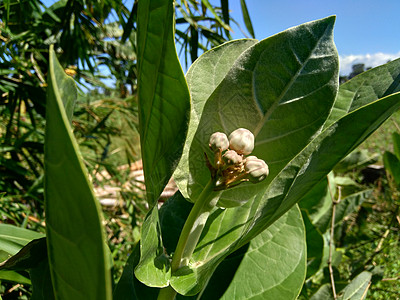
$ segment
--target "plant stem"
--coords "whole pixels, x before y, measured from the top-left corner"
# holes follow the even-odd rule
[[[196,200],[185,223],[179,238],[178,243],[172,258],[171,267],[171,272],[173,273],[180,268],[188,265],[190,259],[199,240],[204,227],[209,216],[213,208],[215,207],[221,193],[221,191],[214,191],[215,185],[215,181],[211,178],[210,180],[199,196]],[[161,289],[157,300],[174,300],[177,293],[170,285],[168,287]]]
[[[171,286],[170,286],[160,289],[157,300],[171,300],[175,299],[175,297],[177,293]]]
[[[332,194],[331,193],[332,205],[332,212],[331,225],[330,232],[329,251],[328,266],[330,277],[332,289],[333,296],[334,300],[338,299],[337,298],[336,290],[335,285],[333,269],[332,264],[333,246],[334,244],[334,235],[335,219],[336,209],[337,203],[338,205],[341,200],[341,186],[339,186],[338,189],[338,200],[335,200]],[[330,193],[331,191],[329,184],[329,179],[328,182],[328,186]]]
[[[171,266],[171,271],[173,272],[184,266],[187,266],[200,237],[206,222],[211,211],[215,206],[221,193],[221,192],[214,192],[215,183],[211,178],[210,180],[196,201],[185,223],[172,259]]]

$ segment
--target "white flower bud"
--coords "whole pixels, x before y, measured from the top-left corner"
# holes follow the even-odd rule
[[[255,156],[250,156],[246,158],[245,165],[245,169],[249,176],[250,181],[255,182],[255,183],[264,180],[269,173],[269,170],[267,165],[264,160],[260,159],[259,159]]]
[[[223,156],[224,160],[229,164],[238,164],[242,162],[242,156],[237,153],[236,151],[232,150],[227,150]]]
[[[254,135],[248,130],[243,128],[239,128],[232,132],[229,136],[230,149],[235,150],[237,153],[247,155],[251,153],[253,151],[254,147]]]
[[[209,147],[214,151],[217,151],[219,148],[221,151],[225,151],[229,146],[229,142],[227,137],[226,134],[219,132],[214,132],[210,137],[209,143]]]

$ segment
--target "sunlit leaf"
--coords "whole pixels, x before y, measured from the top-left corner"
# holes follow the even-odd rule
[[[89,299],[111,299],[111,276],[105,249],[104,236],[102,231],[100,213],[100,206],[93,193],[75,140],[70,125],[70,120],[73,104],[76,98],[76,90],[73,80],[65,74],[63,69],[58,62],[54,51],[51,46],[49,59],[50,65],[47,94],[46,132],[45,143],[45,189],[46,211],[46,228],[51,276],[56,296],[60,298]]]

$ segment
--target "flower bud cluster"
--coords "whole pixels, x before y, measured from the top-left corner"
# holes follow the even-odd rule
[[[209,145],[214,154],[214,165],[208,162],[208,166],[213,176],[216,180],[216,189],[220,190],[235,186],[245,181],[249,181],[256,183],[265,179],[269,172],[268,167],[264,160],[259,159],[255,156],[247,156],[254,150],[254,135],[248,130],[244,128],[238,128],[229,135],[229,139],[224,133],[219,132],[213,133],[210,138]]]

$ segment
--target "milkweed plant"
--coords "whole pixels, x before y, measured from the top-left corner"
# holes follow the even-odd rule
[[[0,265],[2,270],[28,270],[33,288],[33,299],[241,299],[296,299],[307,276],[307,247],[305,226],[297,203],[330,172],[332,168],[378,128],[400,105],[399,83],[400,61],[396,60],[363,73],[338,87],[338,56],[333,39],[334,16],[299,25],[260,41],[253,39],[234,40],[212,49],[198,58],[184,75],[177,56],[174,40],[174,1],[145,0],[138,3],[137,38],[138,92],[141,150],[149,211],[141,229],[141,239],[129,257],[121,278],[114,284],[111,279],[112,260],[105,242],[100,206],[95,197],[71,129],[72,111],[77,95],[75,84],[58,63],[54,50],[50,49],[47,101],[45,153],[45,193],[46,237],[29,237],[22,250]],[[159,208],[158,198],[172,176],[180,189]],[[340,296],[355,285],[337,291]]]

